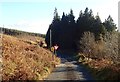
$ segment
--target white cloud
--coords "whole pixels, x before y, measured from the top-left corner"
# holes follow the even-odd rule
[[[50,23],[51,23],[51,22],[44,20],[46,21],[42,20],[43,21],[39,20],[30,21],[26,20],[23,20],[19,21],[17,23],[13,24],[5,25],[6,28],[16,29],[30,32],[34,32],[39,33],[46,34],[48,28]]]

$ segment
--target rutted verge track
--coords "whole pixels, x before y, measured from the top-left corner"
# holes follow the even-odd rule
[[[76,61],[68,61],[67,59],[63,58],[61,59],[62,63],[59,65],[57,65],[56,69],[44,80],[92,80],[92,78],[90,74],[81,66],[76,64]]]

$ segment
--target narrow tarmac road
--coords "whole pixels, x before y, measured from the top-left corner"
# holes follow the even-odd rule
[[[46,78],[44,79],[47,80],[82,80],[80,81],[89,80],[93,80],[93,79],[89,73],[88,74],[87,70],[83,69],[85,68],[81,66],[76,63],[78,62],[70,60],[70,57],[64,55],[64,57],[62,57],[59,53],[59,57],[61,57],[61,63],[62,64],[58,65],[57,66],[53,72]]]

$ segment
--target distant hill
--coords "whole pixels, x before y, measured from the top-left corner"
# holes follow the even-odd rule
[[[42,34],[29,32],[22,31],[13,29],[3,28],[0,27],[0,32],[3,32],[5,34],[15,36],[24,35],[28,35],[41,37],[45,38],[45,34]]]

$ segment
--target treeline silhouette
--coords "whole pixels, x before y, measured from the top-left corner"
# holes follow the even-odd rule
[[[5,34],[14,36],[21,35],[28,35],[41,37],[45,38],[45,35],[43,34],[35,33],[22,31],[18,30],[5,28],[1,27],[0,30],[0,32]]]
[[[51,23],[47,32],[45,40],[48,46],[49,49],[50,45],[50,29],[51,31],[51,42],[53,47],[56,43],[59,47],[59,49],[77,50],[80,48],[78,46],[81,39],[84,33],[88,31],[93,33],[95,37],[95,41],[97,41],[101,39],[101,37],[104,38],[106,33],[109,32],[117,31],[115,30],[117,29],[116,25],[113,20],[111,16],[109,15],[107,19],[106,18],[104,22],[102,22],[98,13],[96,14],[98,15],[94,16],[93,13],[92,9],[88,9],[88,8],[87,6],[83,13],[82,9],[79,14],[79,16],[77,20],[75,20],[75,17],[72,9],[71,9],[69,14],[65,14],[65,13],[64,11],[62,17],[59,16],[57,10],[57,8],[55,8],[54,13],[54,15],[52,23]]]

